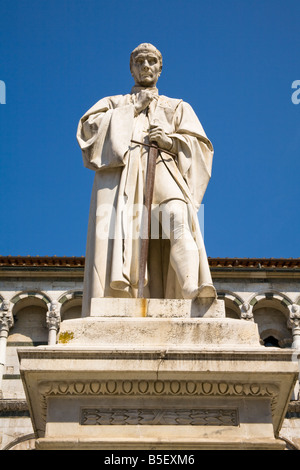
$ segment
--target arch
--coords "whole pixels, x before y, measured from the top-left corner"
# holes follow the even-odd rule
[[[244,303],[243,299],[236,294],[230,291],[221,291],[216,293],[219,300],[224,300],[225,304],[225,309],[226,311],[226,307],[232,311],[233,311],[235,315],[231,314],[227,316],[231,316],[235,318],[241,318],[241,313],[240,306]]]
[[[61,303],[61,320],[72,319],[81,317],[82,303],[83,292],[80,290],[71,290],[66,292],[59,297],[58,302]]]
[[[35,291],[22,291],[12,297],[11,302],[13,306],[12,311],[14,318],[14,326],[9,330],[8,342],[9,344],[20,343],[47,344],[48,338],[48,329],[46,323],[46,313],[49,307],[51,301],[49,297],[43,292],[37,290]]]
[[[81,290],[71,290],[64,293],[58,298],[58,302],[62,304],[63,305],[67,302],[71,300],[78,299],[82,299],[83,295],[83,291]]]
[[[270,330],[265,330],[263,336],[262,334],[261,338],[263,342],[266,347],[270,346],[273,347],[280,347],[279,341],[275,330],[275,334],[272,329]]]
[[[10,301],[13,305],[14,305],[13,310],[17,304],[25,299],[35,299],[43,302],[48,309],[48,304],[51,303],[51,299],[44,293],[40,291],[21,291],[13,297]]]
[[[21,436],[15,439],[6,445],[2,450],[35,450],[35,442],[36,438],[34,433],[32,433],[22,436]]]
[[[288,306],[293,304],[292,300],[289,297],[282,293],[275,290],[267,290],[269,291],[259,292],[257,293],[252,295],[248,301],[248,303],[253,306],[252,307],[256,306],[257,303],[262,300],[270,300],[279,301],[283,307],[288,308]]]
[[[262,331],[261,335],[260,335],[262,342],[265,342],[268,338],[272,338],[278,342],[278,346],[281,347],[285,344],[282,345],[282,340],[279,333],[280,333],[278,330],[273,327],[274,328],[269,328]]]
[[[283,435],[277,437],[282,440],[286,443],[286,449],[284,450],[300,450],[299,447],[300,446],[295,445],[292,441],[284,436],[281,436]]]
[[[273,290],[266,291],[254,294],[248,301],[253,308],[252,310],[254,322],[258,325],[258,329],[262,344],[263,344],[267,337],[272,337],[278,341],[278,346],[282,348],[291,347],[292,341],[292,335],[290,327],[288,325],[289,313],[290,315],[289,306],[293,304],[290,298],[283,293]]]

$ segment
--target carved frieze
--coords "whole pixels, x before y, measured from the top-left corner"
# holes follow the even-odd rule
[[[110,409],[86,408],[81,410],[81,425],[178,425],[201,426],[238,426],[239,422],[237,409],[146,409],[121,409],[123,408]]]
[[[265,383],[250,383],[206,381],[148,380],[95,380],[93,381],[67,381],[61,382],[57,381],[40,383],[39,389],[41,404],[43,411],[43,420],[46,421],[47,405],[47,398],[55,396],[78,396],[99,397],[128,396],[136,397],[149,396],[179,396],[183,397],[194,396],[215,396],[220,397],[224,396],[239,397],[265,397],[270,399],[272,412],[276,406],[279,389],[276,385]],[[183,420],[184,417],[192,422],[194,420],[199,422],[204,419],[203,410],[193,409],[188,411],[192,413],[188,418],[182,414],[177,416],[168,414],[160,418],[163,420],[167,419],[174,422],[178,419]],[[106,411],[109,414],[103,414],[104,409],[99,409],[99,417],[94,416],[94,422],[98,420],[102,423],[117,419],[115,414],[120,410]],[[149,410],[131,410],[131,413],[140,413],[134,418],[137,423],[145,420],[145,412],[149,413]],[[237,423],[237,417],[226,415],[224,410],[219,411],[219,415],[218,422],[222,422],[220,413],[223,413],[222,421],[231,420]],[[82,420],[91,422],[91,411],[83,411]],[[209,422],[212,422],[213,417],[210,413]],[[188,410],[178,410],[182,413],[186,413]],[[121,415],[125,417],[125,412],[123,409]],[[127,419],[134,419],[132,414]],[[153,416],[147,419],[157,419]],[[159,410],[152,410],[154,413]],[[210,410],[212,414],[215,410]]]
[[[193,395],[207,396],[211,395],[252,396],[262,396],[273,397],[277,395],[279,390],[277,386],[272,384],[264,384],[229,382],[188,381],[137,380],[104,380],[102,381],[84,381],[76,382],[72,381],[58,382],[42,382],[39,386],[39,390],[42,396],[57,395],[157,395],[184,395],[188,396]]]

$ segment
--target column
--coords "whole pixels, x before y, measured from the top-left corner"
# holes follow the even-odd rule
[[[60,317],[60,305],[58,302],[54,301],[52,302],[51,302],[49,310],[47,311],[46,318],[46,323],[48,327],[49,331],[48,338],[48,345],[55,345],[56,343],[56,338],[58,330],[59,330],[61,318]]]
[[[3,376],[5,368],[6,360],[6,352],[7,340],[9,329],[13,326],[14,320],[13,322],[13,317],[9,301],[3,300],[0,311],[0,393],[2,393],[2,384]]]

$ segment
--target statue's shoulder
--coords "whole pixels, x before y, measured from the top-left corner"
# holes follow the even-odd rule
[[[104,98],[109,101],[112,105],[112,107],[117,107],[122,104],[125,102],[123,101],[128,101],[130,96],[129,94],[118,94],[120,95],[115,95]]]
[[[100,109],[104,107],[110,108],[114,108],[120,106],[124,101],[128,95],[123,95],[119,95],[107,96],[102,98],[94,104],[90,110],[96,110]]]
[[[182,99],[171,98],[164,95],[159,95],[159,102],[160,106],[171,108],[175,111],[178,106],[183,102]]]
[[[192,106],[187,102],[182,99],[177,99],[166,97],[163,96],[165,105],[160,105],[163,106],[167,108],[172,108],[174,112],[175,113],[179,112],[177,113],[183,114],[187,116],[189,115],[191,117],[195,115],[195,112]]]

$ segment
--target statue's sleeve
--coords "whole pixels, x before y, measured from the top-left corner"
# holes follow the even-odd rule
[[[207,137],[197,116],[189,104],[181,101],[176,110],[174,118],[174,122],[175,132],[169,135],[174,140],[174,149],[177,155],[177,163],[181,174],[188,186],[195,206],[199,208],[206,189],[211,176],[212,163],[214,150],[211,142]]]
[[[130,144],[132,132],[134,116],[134,108],[131,103],[118,106],[118,99],[104,98],[97,103],[80,119],[77,131],[77,139],[82,151],[84,165],[88,168],[95,170],[124,166],[125,162],[125,157]]]

